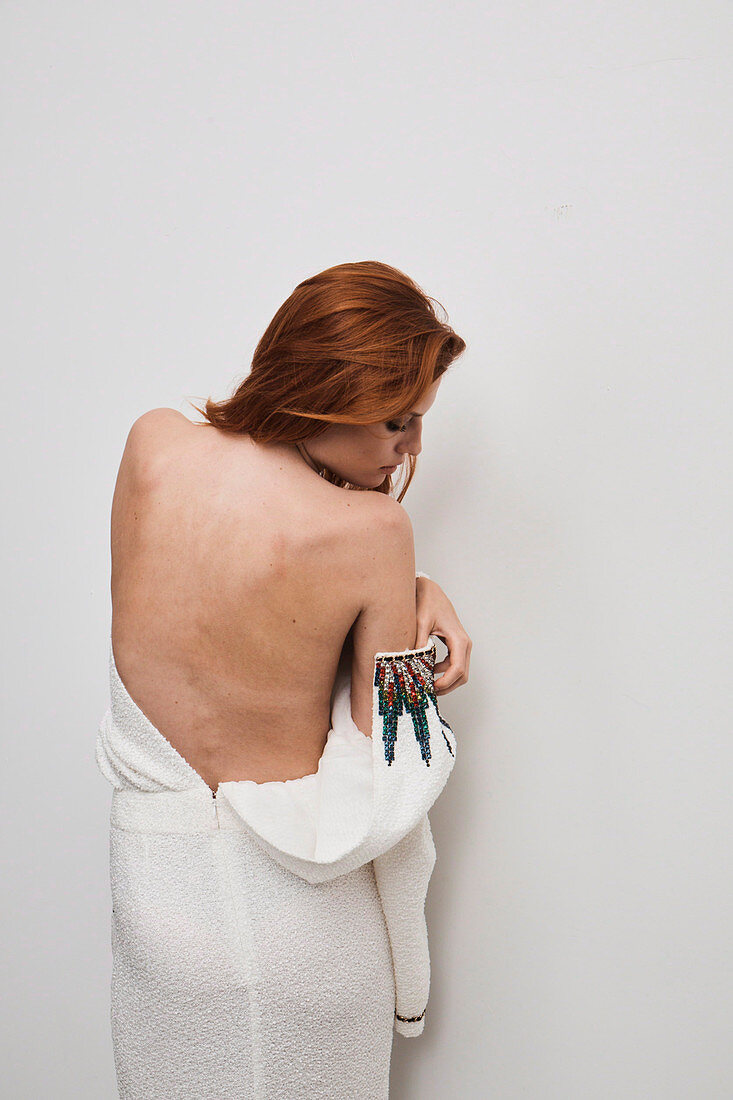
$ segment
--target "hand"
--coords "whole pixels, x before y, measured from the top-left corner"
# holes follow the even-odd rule
[[[438,584],[430,578],[416,577],[417,637],[414,648],[421,648],[427,645],[431,634],[441,639],[448,648],[448,656],[434,665],[436,696],[443,695],[468,682],[468,676],[472,643],[461,623],[452,604]]]

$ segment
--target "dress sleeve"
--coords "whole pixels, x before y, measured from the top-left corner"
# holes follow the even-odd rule
[[[396,1001],[394,1020],[394,1030],[406,1037],[416,1037],[423,1033],[430,986],[430,958],[425,906],[428,887],[436,859],[436,851],[428,816],[426,812],[415,828],[393,847],[373,861],[374,872],[389,935],[395,979]]]

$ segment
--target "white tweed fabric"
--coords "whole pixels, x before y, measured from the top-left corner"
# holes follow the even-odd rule
[[[331,728],[316,772],[298,779],[260,783],[249,780],[222,782],[215,793],[147,718],[128,693],[118,673],[109,639],[110,703],[98,729],[95,759],[113,789],[110,824],[112,947],[111,1026],[119,1092],[123,1100],[306,1100],[384,1100],[388,1095],[393,1030],[407,1037],[422,1034],[431,979],[424,905],[436,855],[427,812],[441,792],[454,765],[457,740],[440,714],[434,692],[435,641],[422,648],[375,655],[371,739],[363,735],[351,718],[349,669],[341,662],[332,697]],[[380,713],[380,703],[392,699],[396,706],[391,716]]]

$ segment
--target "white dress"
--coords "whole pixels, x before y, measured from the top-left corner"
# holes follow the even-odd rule
[[[375,655],[372,738],[365,737],[351,719],[349,670],[342,660],[332,695],[331,726],[317,772],[298,779],[260,783],[249,780],[222,782],[215,794],[134,703],[119,676],[109,640],[110,702],[97,735],[96,758],[101,772],[113,786],[110,826],[112,942],[111,1026],[119,1093],[122,1100],[379,1100],[387,1098],[393,1033],[418,1036],[424,1028],[430,973],[424,902],[436,855],[427,812],[444,786],[455,762],[456,737],[439,713],[434,688],[435,641],[422,648]]]

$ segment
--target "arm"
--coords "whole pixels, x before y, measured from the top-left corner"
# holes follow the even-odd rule
[[[428,887],[436,857],[429,818],[425,811],[411,830],[395,845],[375,857],[373,863],[375,878],[388,929],[394,967],[396,996],[394,1028],[405,1037],[416,1037],[423,1033],[430,983],[430,960],[427,928],[424,909]],[[351,712],[358,728],[380,740],[379,755],[383,763],[382,727],[374,698],[375,655],[380,652],[412,649],[417,629],[415,592],[428,576],[414,570],[414,542],[409,516],[402,510],[390,516],[390,523],[380,528],[379,551],[370,589],[370,597],[356,621],[353,631],[352,683]],[[443,721],[437,713],[430,718],[436,754],[442,750],[439,728]],[[409,694],[420,691],[419,679],[406,689]],[[408,718],[400,736],[411,740]],[[432,767],[438,766],[440,756],[436,755]],[[449,742],[448,750],[452,758],[454,749]],[[433,687],[432,676],[428,674],[429,686]],[[405,667],[401,675],[409,675]]]
[[[416,608],[414,536],[410,519],[403,506],[391,498],[381,497],[374,500],[375,509],[364,533],[368,573],[362,607],[352,627],[351,713],[354,723],[367,737],[372,735],[372,700],[375,653],[382,651],[398,652],[412,647],[417,629]]]

